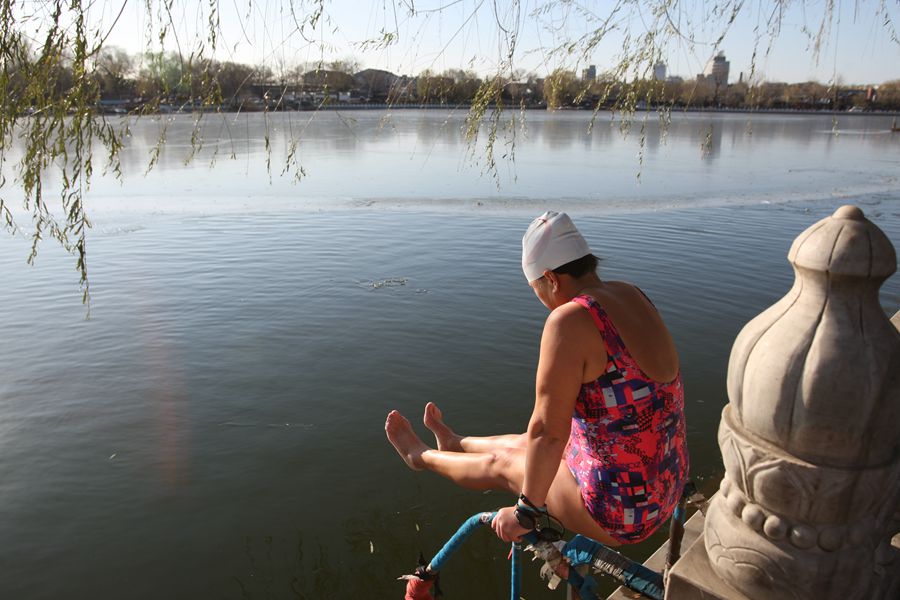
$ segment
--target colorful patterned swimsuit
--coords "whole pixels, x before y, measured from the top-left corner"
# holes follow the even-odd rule
[[[572,299],[590,312],[602,336],[608,357],[606,372],[596,380],[582,385],[573,414],[571,431],[565,454],[567,464],[578,484],[586,507],[597,523],[615,539],[623,543],[635,543],[648,537],[671,515],[681,495],[689,467],[683,413],[683,390],[680,372],[672,382],[660,383],[649,379],[633,359],[607,314],[593,298],[583,295]]]

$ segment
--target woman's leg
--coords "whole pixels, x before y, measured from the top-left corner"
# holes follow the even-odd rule
[[[393,411],[388,415],[385,425],[386,436],[409,467],[415,470],[429,470],[449,479],[458,485],[471,489],[482,490],[490,489],[505,490],[518,493],[524,474],[524,451],[520,449],[499,447],[490,452],[472,452],[445,450],[436,450],[429,447],[417,436],[408,420],[397,411]]]
[[[491,489],[502,490],[517,494],[521,491],[525,467],[525,448],[499,447],[489,452],[457,452],[431,449],[415,434],[408,420],[395,410],[388,415],[385,425],[387,437],[410,468],[417,470],[430,470],[463,487],[479,490]],[[580,491],[565,462],[561,460],[560,467],[548,493],[547,504],[549,512],[563,523],[567,529],[590,537],[607,545],[619,544],[594,521],[584,506]]]
[[[560,520],[569,531],[587,536],[607,546],[618,546],[622,544],[610,536],[593,518],[585,507],[581,492],[575,479],[564,460],[560,462],[560,467],[548,493],[546,501],[548,510],[552,515]]]
[[[430,402],[426,404],[423,420],[424,424],[435,436],[436,443],[439,450],[458,452],[491,452],[497,449],[506,448],[525,448],[526,444],[525,434],[510,434],[484,437],[466,436],[458,435],[448,426],[444,423],[441,411],[434,403]]]

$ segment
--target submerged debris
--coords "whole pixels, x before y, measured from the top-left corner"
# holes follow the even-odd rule
[[[360,286],[365,288],[376,289],[387,287],[405,286],[409,279],[405,277],[391,277],[386,279],[371,281],[366,281],[360,282]]]

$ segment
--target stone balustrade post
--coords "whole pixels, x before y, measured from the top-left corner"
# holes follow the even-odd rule
[[[728,403],[723,412],[718,436],[726,472],[719,492],[710,503],[704,530],[704,544],[713,573],[749,599],[899,598],[900,561],[890,541],[900,528],[900,336],[880,305],[878,295],[880,284],[896,270],[896,254],[888,238],[855,207],[846,205],[796,238],[787,257],[795,269],[795,283],[786,296],[746,325],[734,343],[728,367]]]

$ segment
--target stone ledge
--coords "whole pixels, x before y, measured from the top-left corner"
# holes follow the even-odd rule
[[[698,539],[702,541],[702,537],[704,518],[702,514],[698,510],[685,524],[685,530],[682,542],[682,555],[686,554],[686,551],[693,546]],[[645,566],[657,572],[662,572],[665,566],[665,561],[669,544],[668,540],[644,562]],[[614,593],[609,596],[607,600],[634,600],[636,597],[643,598],[634,592],[623,587],[619,587]]]
[[[666,588],[666,600],[751,600],[717,577],[711,569],[702,536],[705,520],[704,516],[698,511],[685,523],[685,531],[682,543],[683,554],[670,573]],[[668,544],[667,540],[643,565],[660,572],[664,569]],[[642,597],[624,587],[620,587],[606,600],[632,600]]]
[[[733,588],[718,577],[711,567],[705,546],[702,534],[704,519],[698,512],[695,517],[700,517],[700,525],[701,534],[682,556],[670,572],[666,587],[665,600],[752,600]]]

